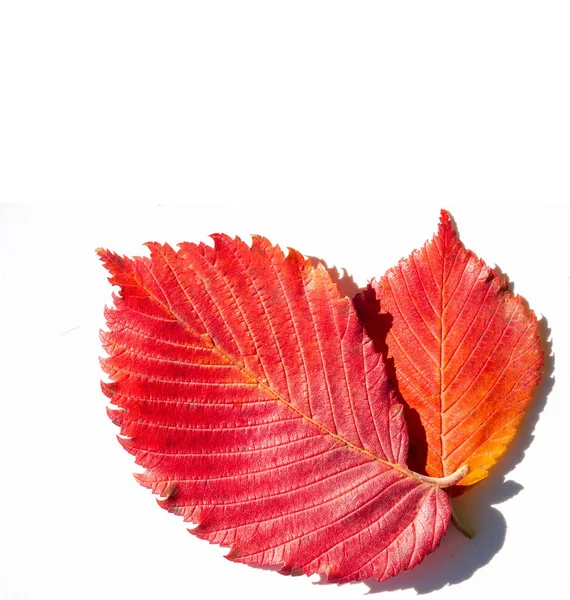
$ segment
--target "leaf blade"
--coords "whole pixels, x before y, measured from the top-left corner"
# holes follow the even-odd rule
[[[492,270],[459,240],[447,211],[442,212],[437,234],[421,248],[402,260],[371,286],[383,314],[391,315],[393,322],[381,332],[386,336],[389,360],[394,360],[395,373],[402,396],[410,411],[417,411],[419,418],[409,418],[411,445],[410,468],[437,477],[446,476],[464,463],[472,469],[460,485],[470,485],[486,477],[489,469],[501,455],[512,438],[541,377],[544,358],[535,314],[526,308],[524,300],[510,291],[504,278]],[[375,318],[369,309],[361,311],[365,321]]]
[[[286,256],[263,238],[255,238],[252,247],[223,236],[214,236],[214,246],[182,244],[178,253],[166,246],[150,243],[151,257],[131,260],[103,251],[102,258],[122,292],[107,315],[108,332],[101,334],[109,356],[102,364],[113,381],[102,388],[119,410],[109,415],[121,428],[121,443],[147,471],[136,479],[162,498],[159,505],[199,525],[193,533],[212,542],[233,547],[228,558],[241,562],[282,565],[283,573],[326,572],[330,580],[347,581],[374,576],[382,580],[416,564],[439,544],[451,517],[446,493],[413,477],[406,468],[407,434],[402,412],[389,385],[382,360],[366,336],[349,301],[342,298],[323,267],[315,268],[294,250]]]

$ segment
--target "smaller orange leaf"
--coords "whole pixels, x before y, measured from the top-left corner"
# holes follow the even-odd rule
[[[399,389],[406,404],[410,441],[409,465],[413,469],[437,477],[449,475],[461,465],[468,464],[471,470],[459,485],[470,485],[486,477],[489,469],[503,453],[512,438],[542,376],[544,358],[535,313],[527,309],[524,299],[509,290],[505,279],[482,261],[459,240],[447,211],[442,211],[437,234],[421,248],[402,260],[379,280],[372,282],[366,294],[367,302],[360,302],[361,317],[371,332],[378,323],[386,336],[388,358],[392,359]],[[374,299],[380,302],[380,314],[370,309]]]

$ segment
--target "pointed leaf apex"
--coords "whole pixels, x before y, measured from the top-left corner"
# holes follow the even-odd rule
[[[106,249],[102,247],[98,247],[95,251],[99,259],[104,263],[105,263],[112,259],[113,253],[107,249]]]
[[[447,210],[441,208],[440,217],[438,231],[438,236],[446,238],[450,236],[450,235],[457,239],[457,234],[455,230],[454,224],[450,214]]]
[[[440,213],[440,217],[437,234],[436,235],[443,243],[443,247],[446,249],[459,239],[453,220],[448,210],[442,209]]]

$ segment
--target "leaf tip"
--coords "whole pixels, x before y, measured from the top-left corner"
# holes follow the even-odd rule
[[[109,250],[102,247],[96,247],[95,251],[98,257],[101,262],[106,265],[107,264],[111,261],[113,257],[113,253]]]
[[[437,235],[443,242],[445,248],[459,239],[453,218],[447,209],[441,209]]]
[[[449,212],[445,209],[441,209],[440,212],[440,222],[442,225],[446,225],[451,224],[451,216]]]
[[[439,228],[440,236],[442,232],[448,233],[450,232],[455,235],[455,228],[453,219],[449,211],[445,209],[441,209],[440,211]]]

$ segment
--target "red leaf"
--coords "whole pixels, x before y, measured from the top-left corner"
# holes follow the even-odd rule
[[[151,242],[151,258],[128,259],[104,250],[98,252],[122,292],[106,315],[109,331],[101,334],[109,357],[101,361],[112,381],[102,387],[118,410],[109,411],[113,421],[121,426],[121,443],[147,471],[136,479],[161,497],[160,506],[198,525],[191,533],[232,549],[227,558],[238,562],[282,566],[282,573],[298,574],[327,573],[330,580],[344,582],[372,577],[382,580],[417,564],[438,545],[450,522],[450,501],[441,487],[454,482],[424,482],[406,468],[407,432],[402,412],[387,379],[382,358],[364,332],[349,299],[342,298],[323,266],[314,267],[293,249],[287,256],[263,238],[255,237],[251,249],[238,239],[214,235],[215,247],[183,243],[178,251]]]
[[[410,433],[410,467],[436,477],[445,476],[466,463],[471,470],[460,485],[472,484],[486,477],[489,469],[503,452],[514,434],[542,374],[543,356],[535,314],[526,308],[524,300],[510,291],[504,278],[488,267],[460,242],[447,212],[442,210],[438,233],[420,249],[403,259],[372,286],[381,308],[380,321],[369,306],[364,306],[361,315],[371,334],[381,340],[385,334],[389,358],[393,363],[400,392],[407,405],[407,420]],[[383,333],[374,332],[375,324]]]

